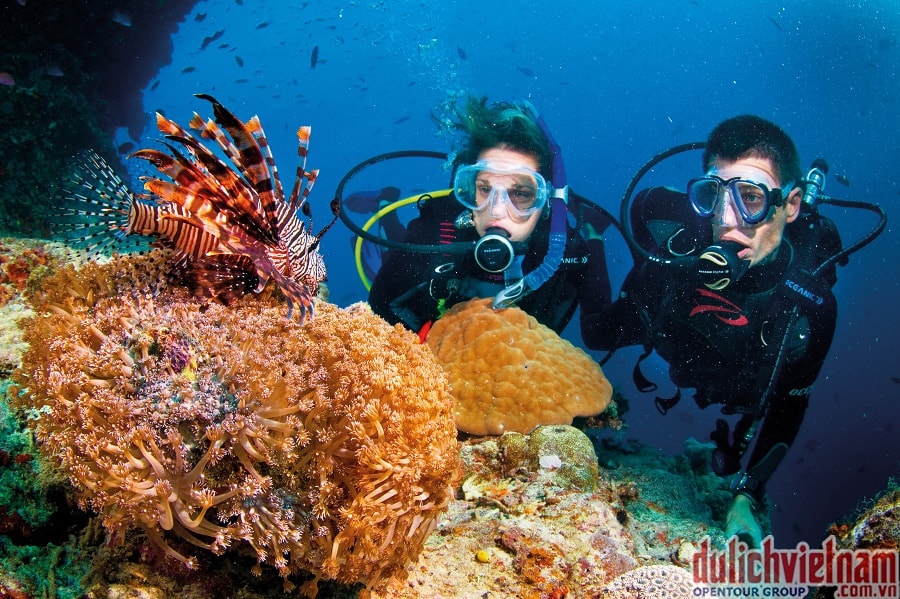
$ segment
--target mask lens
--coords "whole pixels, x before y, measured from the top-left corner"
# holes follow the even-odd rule
[[[701,178],[690,181],[688,185],[688,196],[695,211],[702,216],[707,216],[711,215],[716,206],[720,192],[720,184],[718,180],[713,178]]]
[[[737,180],[732,183],[731,188],[734,197],[740,208],[742,215],[747,222],[752,224],[757,223],[765,218],[768,206],[768,190],[758,184],[749,181]]]
[[[505,204],[511,216],[524,218],[542,209],[546,204],[549,194],[549,187],[542,176],[528,168],[514,165],[503,165],[481,161],[473,165],[459,168],[454,181],[454,189],[457,200],[466,207],[475,210],[482,210],[496,203]]]

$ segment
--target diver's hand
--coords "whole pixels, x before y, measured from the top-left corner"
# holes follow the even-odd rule
[[[759,549],[762,538],[762,531],[752,512],[752,502],[747,496],[739,493],[734,498],[726,516],[726,538],[737,535],[740,540],[747,544],[749,548]]]

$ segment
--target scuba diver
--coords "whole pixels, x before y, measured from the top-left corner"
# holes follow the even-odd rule
[[[373,280],[368,301],[374,312],[392,323],[400,323],[424,337],[430,324],[454,304],[477,297],[493,297],[495,309],[516,305],[550,328],[561,333],[580,305],[583,320],[609,305],[610,289],[605,269],[600,234],[613,218],[594,210],[587,240],[569,222],[566,204],[573,195],[567,189],[560,151],[533,106],[499,102],[488,105],[486,99],[469,98],[456,126],[464,131],[464,144],[453,160],[453,201],[420,201],[418,217],[409,223],[403,243],[386,253],[384,263]],[[423,246],[431,250],[423,254],[413,249]]]
[[[621,221],[636,261],[614,303],[606,310],[589,314],[582,326],[586,346],[611,352],[626,345],[642,345],[645,351],[633,373],[639,390],[651,392],[657,387],[640,373],[640,361],[654,351],[668,363],[670,379],[679,389],[672,398],[656,398],[656,406],[663,414],[678,402],[681,388],[692,388],[698,407],[721,403],[723,415],[739,415],[732,431],[726,419],[719,419],[710,437],[715,443],[712,467],[719,476],[731,476],[734,496],[726,516],[726,536],[736,535],[752,547],[758,547],[763,533],[753,512],[761,506],[766,485],[800,430],[812,388],[828,352],[836,325],[836,303],[830,287],[836,282],[835,265],[873,239],[885,226],[884,212],[876,205],[826,198],[822,195],[827,165],[819,159],[804,179],[794,143],[780,127],[759,117],[746,115],[726,120],[714,128],[705,144],[693,144],[668,152],[703,148],[703,176],[688,181],[686,194],[662,186],[641,191],[628,211],[629,198],[638,178],[659,160],[652,161],[636,176],[623,199]],[[881,223],[867,238],[844,251],[834,222],[818,213],[818,202],[872,210],[882,215]],[[741,460],[755,437],[756,443],[744,467]]]

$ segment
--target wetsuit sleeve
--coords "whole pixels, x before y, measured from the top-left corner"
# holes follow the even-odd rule
[[[667,273],[661,272],[651,264],[642,261],[629,272],[615,301],[608,303],[601,309],[582,315],[582,335],[586,346],[590,349],[608,351],[630,345],[644,345],[649,341],[650,311],[659,304],[664,289]],[[605,289],[609,290],[608,276]],[[604,263],[603,268],[604,276],[606,271]]]
[[[602,309],[583,315],[582,322],[582,335],[586,346],[591,349],[608,351],[630,345],[645,345],[649,342],[650,314],[655,313],[674,275],[664,267],[640,258],[629,273],[617,297]],[[631,208],[631,220],[635,241],[642,247],[661,257],[668,257],[669,240],[676,237],[685,245],[683,253],[689,253],[691,247],[704,247],[700,224],[693,215],[683,193],[667,188],[649,188],[638,193]],[[605,279],[605,289],[608,294],[610,286],[606,263],[601,247],[596,253],[599,266],[594,270]]]
[[[747,464],[745,483],[734,490],[746,493],[755,499],[761,499],[766,483],[779,464],[797,436],[807,408],[811,389],[827,356],[833,336],[836,322],[836,309],[832,295],[827,309],[810,314],[801,321],[799,329],[794,332],[794,337],[802,337],[808,332],[808,341],[803,344],[803,350],[799,356],[788,355],[787,362],[776,382],[768,408],[760,427],[757,440]]]
[[[430,267],[429,255],[422,253],[391,249],[386,254],[384,263],[373,280],[368,301],[373,311],[392,324],[401,323],[414,330],[433,317],[434,307],[431,302],[424,301],[427,297],[428,271]],[[404,241],[415,244],[434,244],[435,231],[431,223],[420,217],[410,221]],[[425,293],[417,293],[416,288],[422,288]]]
[[[604,244],[602,240],[594,238],[586,241],[588,262],[585,277],[580,286],[578,300],[580,307],[580,322],[582,337],[587,347],[592,348],[593,336],[595,328],[593,322],[609,309],[611,302],[611,287],[606,265]]]

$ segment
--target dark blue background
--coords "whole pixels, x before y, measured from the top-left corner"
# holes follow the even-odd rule
[[[739,113],[754,113],[779,123],[796,140],[804,167],[821,155],[851,183],[845,187],[830,176],[826,191],[836,197],[879,202],[896,218],[900,148],[900,11],[893,0],[763,2],[694,0],[664,1],[473,1],[242,2],[215,0],[199,3],[175,35],[173,63],[161,70],[144,95],[147,112],[159,109],[184,125],[194,110],[209,116],[208,104],[191,96],[198,91],[213,94],[241,118],[259,114],[288,187],[297,162],[294,132],[299,125],[313,125],[308,166],[322,171],[311,197],[317,228],[329,218],[328,203],[341,176],[354,164],[376,153],[413,148],[447,151],[451,141],[438,124],[447,117],[446,102],[469,92],[506,100],[529,99],[543,112],[563,150],[572,187],[617,214],[622,193],[634,172],[654,154],[675,144],[703,140],[715,123]],[[900,461],[893,427],[900,426],[900,370],[898,363],[898,239],[895,219],[884,233],[840,271],[836,292],[840,305],[839,322],[831,352],[816,385],[801,435],[770,485],[776,541],[782,548],[802,540],[819,543],[827,523],[851,511],[860,499],[883,489],[889,476],[900,476]],[[630,349],[615,356],[604,370],[632,401],[627,434],[669,452],[679,452],[687,435],[704,439],[718,413],[713,408],[701,413],[688,399],[664,419],[652,407],[651,398],[634,392],[630,374],[635,355]],[[348,231],[339,225],[322,241],[333,301],[343,305],[366,298],[351,256]],[[876,219],[866,213],[826,209],[848,242],[865,233]],[[655,178],[678,187],[699,171],[699,154],[673,161]],[[435,185],[417,166],[395,169],[397,180],[382,181],[409,190]],[[612,270],[618,282],[630,264],[624,247],[612,242]],[[663,365],[655,361],[647,372],[659,382],[666,382]],[[149,119],[141,146],[159,136]],[[204,39],[220,31],[222,36],[203,47]],[[312,51],[318,47],[318,60],[312,69]],[[577,330],[566,334],[579,344]]]

